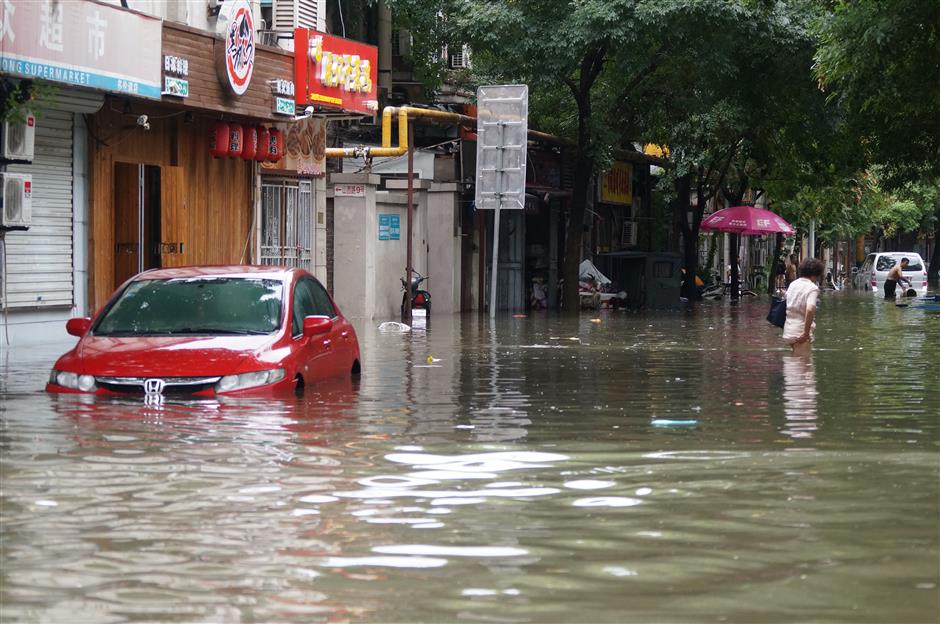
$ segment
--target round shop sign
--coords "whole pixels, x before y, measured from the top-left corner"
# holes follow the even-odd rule
[[[232,94],[239,96],[245,93],[251,80],[255,59],[255,32],[251,7],[247,0],[227,0],[223,4],[218,16],[217,28],[222,36],[222,43],[217,61],[217,69],[220,81]]]

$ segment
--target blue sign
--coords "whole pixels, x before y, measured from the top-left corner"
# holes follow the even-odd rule
[[[379,214],[379,240],[400,240],[400,215],[396,214]]]

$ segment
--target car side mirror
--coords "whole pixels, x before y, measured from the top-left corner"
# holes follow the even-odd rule
[[[83,336],[89,329],[91,325],[91,319],[87,317],[82,317],[78,318],[72,318],[67,321],[66,326],[66,330],[68,334],[78,337]]]
[[[312,315],[304,317],[303,326],[303,335],[306,337],[311,337],[327,333],[333,329],[333,320],[326,316]]]

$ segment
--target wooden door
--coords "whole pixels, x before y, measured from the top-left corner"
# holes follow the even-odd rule
[[[161,167],[161,230],[160,239],[161,263],[163,267],[183,266],[188,264],[188,217],[185,205],[185,173],[183,167]]]
[[[114,166],[114,239],[115,243],[114,264],[114,287],[118,286],[138,272],[140,264],[140,215],[141,211],[140,200],[140,169],[138,164],[116,162]]]

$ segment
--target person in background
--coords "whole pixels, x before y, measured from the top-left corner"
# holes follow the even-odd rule
[[[897,284],[902,281],[907,283],[908,287],[912,285],[910,279],[903,277],[903,272],[909,264],[909,259],[905,257],[900,262],[895,264],[889,271],[884,284],[884,292],[886,300],[895,300]]]
[[[785,286],[787,287],[797,279],[798,263],[798,257],[796,253],[791,253],[789,257],[789,261],[786,268],[786,275]]]
[[[808,258],[799,265],[799,278],[789,285],[786,293],[787,311],[783,334],[783,340],[790,345],[794,353],[810,353],[813,338],[812,332],[815,327],[814,322],[819,291],[818,283],[823,273],[824,268],[822,262],[815,258]]]

